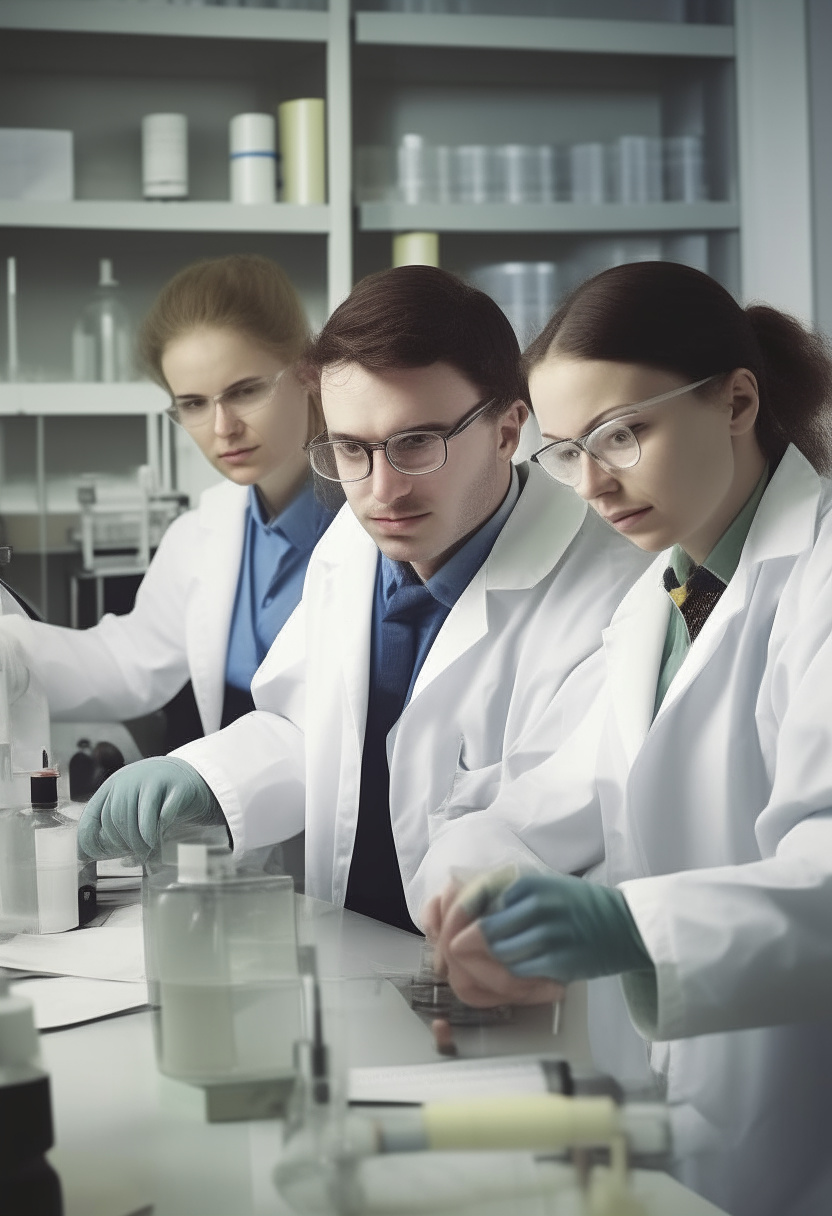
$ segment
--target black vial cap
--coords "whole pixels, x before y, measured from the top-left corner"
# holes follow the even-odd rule
[[[34,775],[30,778],[31,804],[34,809],[53,809],[57,806],[58,800],[57,783],[58,777],[57,773],[42,773]]]

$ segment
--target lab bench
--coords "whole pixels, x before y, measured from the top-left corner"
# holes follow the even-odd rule
[[[156,1069],[150,1012],[142,1011],[42,1035],[43,1060],[51,1075],[57,1148],[50,1154],[61,1176],[67,1216],[238,1216],[283,1216],[289,1212],[274,1188],[271,1175],[281,1152],[281,1123],[272,1121],[207,1124],[195,1111],[190,1090],[162,1078]],[[315,945],[325,1001],[334,1014],[328,1021],[337,1068],[436,1063],[439,1059],[428,1024],[411,1010],[395,986],[396,979],[419,972],[423,942],[418,937],[318,901],[299,896],[299,939]],[[468,1028],[456,1034],[461,1055],[484,1057],[517,1053],[556,1054],[560,1036],[553,1038],[551,1008],[520,1011],[512,1024]],[[663,1174],[636,1171],[636,1187],[652,1198],[655,1212],[675,1216],[719,1216],[717,1209]],[[570,1053],[583,1051],[573,1027]]]

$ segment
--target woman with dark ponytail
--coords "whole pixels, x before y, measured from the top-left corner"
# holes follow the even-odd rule
[[[832,573],[831,365],[823,340],[772,307],[742,307],[710,277],[677,264],[648,263],[616,267],[585,283],[567,300],[526,355],[532,401],[546,442],[534,458],[553,478],[570,486],[633,544],[660,555],[622,602],[604,638],[606,689],[570,741],[482,814],[505,830],[502,864],[513,856],[522,872],[494,896],[495,880],[443,900],[439,946],[459,995],[480,1005],[510,999],[512,986],[541,976],[562,982],[589,978],[595,1061],[633,1085],[655,1083],[670,1103],[678,1176],[734,1216],[818,1216],[832,1211]],[[482,816],[460,819],[454,847],[460,857]],[[546,723],[532,728],[545,755]]]

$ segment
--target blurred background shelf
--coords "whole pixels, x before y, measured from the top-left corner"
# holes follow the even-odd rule
[[[734,31],[731,26],[640,21],[513,16],[463,16],[451,14],[360,13],[356,14],[356,43],[367,44],[476,48],[626,55],[646,55],[731,58],[735,51]]]
[[[4,0],[0,8],[0,28],[28,30],[109,34],[145,35],[161,37],[192,37],[196,31],[202,38],[326,42],[329,35],[329,16],[327,12],[256,9],[230,9],[167,5],[163,3],[142,3],[130,0]]]
[[[359,205],[360,227],[362,231],[436,230],[441,232],[598,233],[718,231],[738,229],[740,220],[738,204],[731,202],[663,203],[625,205],[612,203],[592,205],[571,203],[537,204],[484,203],[480,204],[408,204],[400,202],[369,202]]]
[[[62,416],[109,415],[126,416],[162,414],[169,404],[169,396],[155,384],[141,382],[108,384],[100,383],[85,384],[73,382],[37,382],[33,383],[0,383],[0,417],[17,415],[53,417]]]
[[[188,201],[164,203],[118,200],[77,200],[69,202],[6,201],[0,202],[0,224],[6,227],[84,229],[118,231],[304,233],[327,234],[330,226],[328,205],[303,205],[284,203],[247,205],[218,201]]]

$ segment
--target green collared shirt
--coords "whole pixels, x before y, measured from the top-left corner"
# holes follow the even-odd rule
[[[749,499],[719,540],[703,564],[708,571],[727,586],[736,571],[746,539],[769,478],[768,464]],[[676,601],[671,594],[671,611],[662,655],[654,708],[654,717],[658,712],[670,685],[683,663],[691,647],[691,640],[687,625]],[[689,555],[678,545],[673,548],[670,559],[670,565],[680,586],[684,585],[696,567]]]

